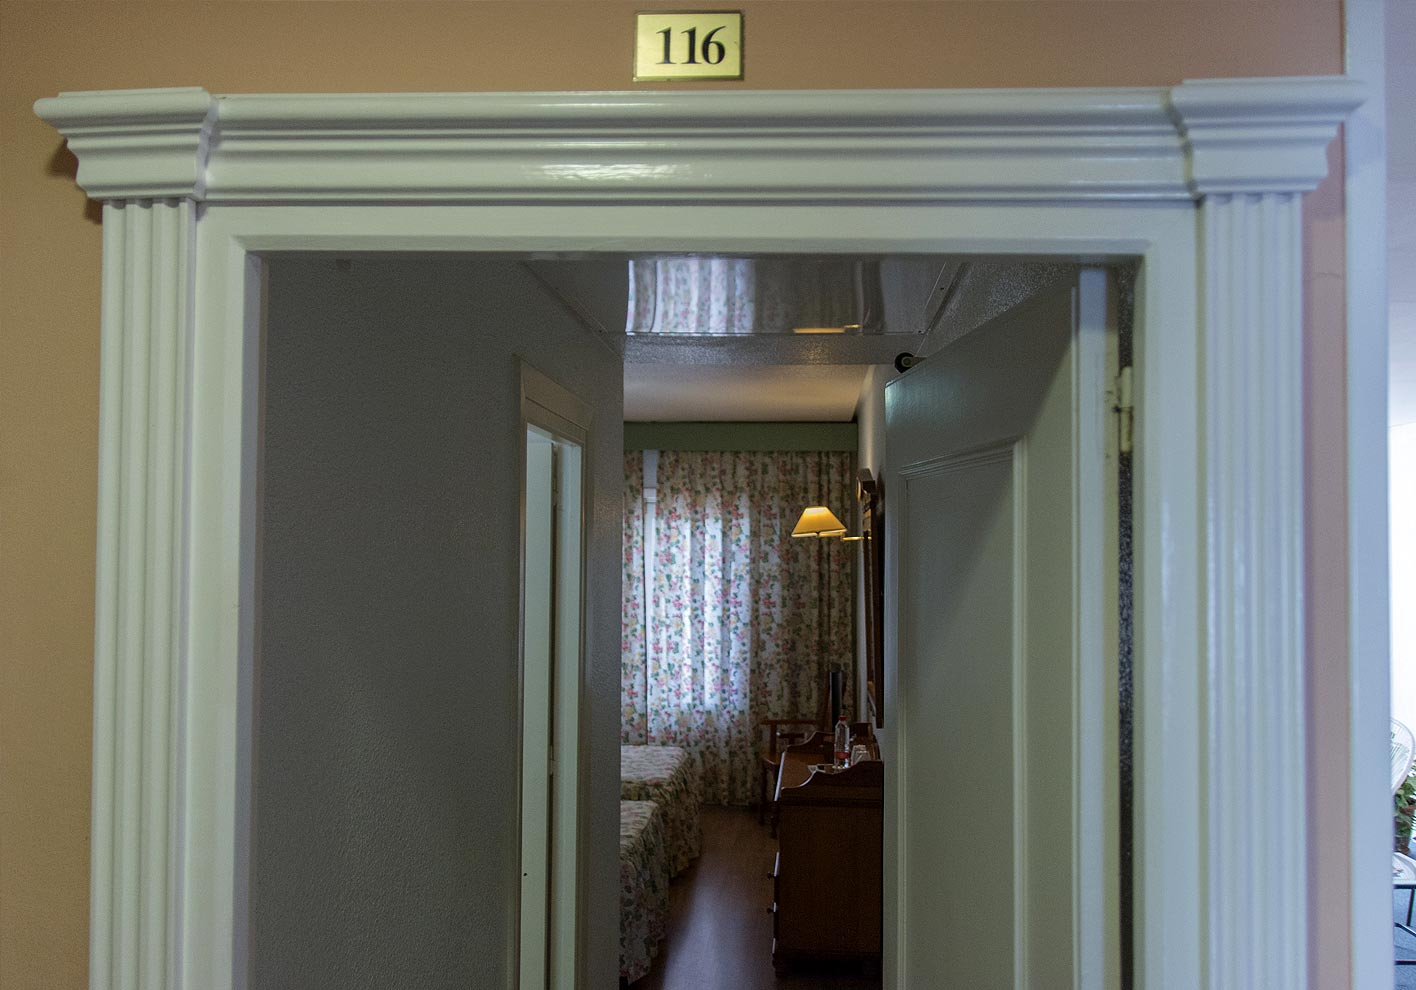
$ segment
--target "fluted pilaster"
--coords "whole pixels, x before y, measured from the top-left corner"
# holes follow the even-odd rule
[[[1171,93],[1187,156],[1188,181],[1198,203],[1200,263],[1200,345],[1206,606],[1201,762],[1207,782],[1199,819],[1204,850],[1207,987],[1297,988],[1307,986],[1307,864],[1293,853],[1306,848],[1304,573],[1301,197],[1326,175],[1326,146],[1361,94],[1350,80],[1295,104],[1288,96],[1288,79],[1189,82]]]
[[[194,221],[194,204],[186,200],[107,202],[104,217],[97,603],[96,610],[91,946],[91,987],[107,990],[158,990],[171,984],[178,873],[181,625],[187,340],[191,319],[190,263]]]
[[[1306,802],[1304,733],[1303,426],[1300,204],[1296,193],[1209,195],[1200,207],[1205,274],[1203,364],[1206,391],[1205,472],[1207,578],[1211,587],[1207,620],[1207,761],[1211,785],[1207,813],[1210,987],[1306,987],[1306,960],[1292,948],[1306,945],[1306,872],[1293,851],[1305,849]]]

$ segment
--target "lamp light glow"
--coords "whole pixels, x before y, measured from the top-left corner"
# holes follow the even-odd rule
[[[841,326],[823,326],[793,327],[792,332],[796,334],[842,334],[850,332],[857,332],[861,330],[861,324],[848,324]]]
[[[803,512],[792,533],[792,537],[843,537],[847,531],[846,526],[826,506],[808,506]]]

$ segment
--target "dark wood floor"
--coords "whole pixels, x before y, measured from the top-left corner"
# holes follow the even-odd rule
[[[771,961],[772,921],[769,911],[773,885],[768,875],[777,846],[751,810],[704,806],[704,853],[670,888],[670,930],[650,973],[632,985],[632,990],[880,990],[880,977],[863,977],[860,966],[840,964],[776,975]]]

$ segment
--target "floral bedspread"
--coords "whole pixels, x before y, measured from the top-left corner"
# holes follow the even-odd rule
[[[659,807],[652,801],[623,800],[621,804],[620,840],[620,978],[631,983],[647,974],[667,928],[669,876],[662,823],[663,817]]]
[[[670,874],[676,877],[701,853],[702,839],[700,810],[703,794],[701,774],[693,757],[683,748],[666,746],[621,745],[621,799],[633,801],[654,801],[662,808]]]

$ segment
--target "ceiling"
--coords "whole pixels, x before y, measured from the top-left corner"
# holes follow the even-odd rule
[[[1390,348],[1390,396],[1389,421],[1392,426],[1416,422],[1416,115],[1411,109],[1416,100],[1416,4],[1405,0],[1389,0],[1387,5],[1386,62],[1386,100],[1388,157],[1387,266]]]
[[[624,419],[633,422],[658,421],[813,421],[846,422],[852,420],[868,365],[773,365],[761,366],[642,364],[625,366]]]
[[[626,421],[718,421],[851,422],[870,365],[892,363],[897,353],[914,349],[914,343],[939,317],[963,269],[959,260],[937,256],[792,256],[749,261],[743,273],[759,291],[757,305],[749,308],[750,332],[707,334],[662,331],[626,333],[627,322],[644,318],[630,299],[631,255],[590,257],[542,256],[522,262],[529,272],[584,323],[607,337],[625,342],[624,408]],[[634,258],[634,265],[667,266],[729,263],[714,279],[701,281],[686,269],[664,276],[670,285],[686,278],[690,293],[716,293],[737,284],[728,275],[733,259],[665,255]],[[860,333],[793,333],[797,326],[845,326],[849,321],[868,328]],[[814,302],[832,296],[835,308],[827,318],[811,310]],[[688,316],[697,307],[714,314],[698,295],[686,294]],[[674,308],[667,318],[683,319]]]

